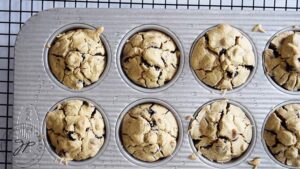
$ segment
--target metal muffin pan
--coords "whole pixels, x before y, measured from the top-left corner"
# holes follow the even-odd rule
[[[126,168],[141,167],[141,165],[129,162],[120,151],[117,144],[116,131],[117,119],[125,108],[137,100],[151,98],[158,99],[167,103],[179,114],[183,127],[183,140],[178,150],[169,161],[160,165],[150,166],[156,168],[206,168],[211,166],[200,160],[191,160],[187,157],[193,153],[187,133],[189,122],[183,118],[188,115],[193,115],[199,107],[209,101],[221,98],[225,98],[236,101],[245,107],[252,114],[257,126],[257,133],[261,132],[264,119],[273,107],[285,101],[299,99],[298,96],[281,92],[269,82],[264,73],[262,62],[262,53],[270,37],[280,30],[298,24],[300,20],[300,13],[294,12],[252,11],[212,11],[204,10],[200,11],[186,10],[168,10],[96,9],[52,9],[37,14],[27,21],[17,37],[15,51],[14,116],[14,136],[13,153],[21,145],[15,140],[22,138],[27,141],[32,139],[19,132],[21,126],[28,126],[37,133],[43,134],[43,125],[46,114],[56,103],[67,98],[74,97],[85,98],[101,106],[108,119],[110,131],[108,144],[104,151],[91,162],[80,165],[74,165],[70,164],[72,168]],[[193,74],[189,64],[189,53],[195,40],[202,32],[220,23],[227,23],[243,31],[253,42],[257,51],[257,70],[249,83],[240,90],[223,95],[211,92],[198,83]],[[117,52],[121,42],[128,33],[142,25],[156,25],[164,27],[177,37],[182,47],[184,59],[182,66],[183,67],[174,83],[163,90],[152,92],[140,91],[128,84],[118,70],[117,60],[119,56]],[[92,87],[80,92],[69,90],[59,85],[59,82],[55,82],[46,65],[45,54],[48,44],[55,33],[70,24],[80,24],[89,25],[93,27],[104,26],[105,30],[103,36],[107,41],[106,49],[111,51],[111,61],[107,63],[107,74],[103,73],[100,80]],[[47,148],[35,151],[35,144],[23,152],[13,156],[13,168],[23,167],[32,168],[67,168],[60,164]],[[257,134],[256,144],[251,154],[242,162],[234,167],[245,168],[250,168],[246,161],[258,156],[261,157],[262,162],[259,168],[282,168],[277,163],[270,159],[263,147],[261,136]],[[260,22],[267,31],[266,33],[251,32],[252,27]],[[46,145],[44,138],[38,143]],[[27,132],[31,130],[23,130]]]

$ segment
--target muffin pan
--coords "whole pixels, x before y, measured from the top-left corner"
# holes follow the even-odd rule
[[[263,146],[260,134],[254,136],[254,150],[233,165],[214,165],[208,162],[204,162],[200,159],[192,160],[187,157],[195,151],[189,142],[188,127],[190,122],[184,118],[193,114],[206,103],[216,99],[226,98],[242,105],[253,117],[257,133],[261,132],[264,120],[273,107],[286,101],[299,99],[299,92],[289,93],[282,92],[269,81],[264,72],[262,53],[270,38],[280,30],[299,24],[300,20],[300,14],[296,12],[250,11],[209,11],[165,10],[99,9],[52,9],[37,14],[25,23],[16,40],[15,53],[14,112],[13,127],[14,131],[13,140],[13,168],[23,167],[32,168],[65,168],[52,150],[44,134],[44,122],[48,111],[59,102],[65,99],[76,98],[84,98],[99,106],[100,111],[107,116],[106,140],[107,144],[101,149],[97,156],[86,161],[69,162],[71,168],[123,168],[144,167],[167,168],[196,168],[219,167],[225,168],[229,167],[250,168],[247,162],[257,156],[261,158],[260,168],[281,168],[282,166],[268,156]],[[227,23],[242,31],[253,43],[257,58],[257,70],[253,72],[249,81],[236,90],[225,94],[217,91],[211,90],[199,84],[193,74],[193,70],[190,66],[189,53],[195,41],[206,30],[220,23]],[[178,123],[179,129],[179,135],[178,146],[170,158],[150,164],[135,160],[120,148],[118,132],[120,123],[117,119],[134,104],[138,103],[143,100],[153,99],[172,110]],[[107,52],[107,65],[99,80],[92,85],[79,91],[70,90],[56,80],[49,69],[47,58],[48,47],[51,43],[54,37],[62,31],[79,28],[94,28],[103,25],[104,31],[101,37]],[[127,38],[137,31],[144,30],[149,28],[158,30],[171,36],[181,53],[179,68],[174,78],[167,85],[152,90],[139,87],[132,84],[122,72],[120,61],[120,51]],[[260,33],[251,31],[256,24],[262,24],[267,33]],[[144,28],[146,24],[152,26]]]

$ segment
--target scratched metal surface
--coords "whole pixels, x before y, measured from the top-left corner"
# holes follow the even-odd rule
[[[205,168],[209,167],[199,160],[192,161],[187,158],[192,152],[187,136],[188,121],[184,120],[184,116],[191,115],[202,105],[210,100],[225,97],[240,103],[250,110],[255,119],[257,126],[257,138],[254,150],[248,159],[258,156],[262,157],[261,168],[281,168],[268,157],[262,145],[260,133],[263,121],[273,107],[285,101],[298,99],[299,95],[289,95],[278,90],[268,81],[263,72],[261,54],[269,38],[275,33],[283,28],[297,24],[300,20],[300,13],[294,12],[250,11],[204,11],[163,10],[89,9],[52,9],[33,16],[23,27],[17,38],[15,53],[14,118],[14,126],[20,126],[24,123],[35,133],[42,132],[43,121],[47,112],[54,104],[63,99],[74,96],[85,97],[95,102],[102,107],[110,122],[110,142],[102,156],[89,165],[71,167],[78,168],[94,168],[98,167],[119,168],[131,168],[136,166],[124,158],[117,147],[114,132],[117,118],[125,107],[131,103],[141,98],[157,98],[169,103],[179,114],[182,120],[185,132],[182,144],[179,151],[171,161],[164,165],[156,168]],[[193,42],[202,31],[219,23],[229,23],[242,30],[251,37],[258,51],[258,68],[254,77],[248,85],[237,92],[231,93],[224,96],[210,92],[197,83],[189,67],[189,52]],[[75,22],[86,23],[95,26],[103,25],[106,29],[104,34],[108,41],[111,49],[112,59],[109,72],[101,83],[92,89],[82,92],[71,92],[63,89],[54,83],[47,73],[44,64],[44,55],[45,45],[52,33],[63,26]],[[133,28],[148,23],[154,23],[167,27],[177,35],[184,49],[185,59],[183,71],[174,85],[163,91],[155,93],[145,93],[132,89],[121,77],[117,69],[116,56],[118,45],[124,35]],[[31,156],[14,157],[13,162],[22,166],[24,162],[32,160],[33,165],[27,168],[66,168],[57,162],[46,148],[42,155],[40,150]],[[268,33],[255,33],[250,31],[256,23],[261,23]],[[21,135],[14,135],[14,139],[27,136],[31,132],[26,131]],[[236,167],[243,168],[250,168],[246,161]]]

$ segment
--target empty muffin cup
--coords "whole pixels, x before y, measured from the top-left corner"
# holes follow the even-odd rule
[[[45,67],[52,80],[55,81],[58,86],[70,91],[82,91],[90,89],[100,82],[108,71],[110,62],[110,49],[108,43],[103,35],[104,28],[100,27],[96,28],[92,26],[85,24],[74,23],[65,26],[57,30],[50,38],[47,43],[44,54]]]
[[[134,164],[144,167],[155,167],[166,163],[174,157],[178,151],[183,139],[183,130],[181,121],[179,116],[173,108],[163,101],[156,99],[142,99],[134,102],[125,108],[118,119],[116,127],[116,139],[119,149],[124,157]]]
[[[217,168],[227,168],[235,166],[246,160],[246,159],[251,153],[255,145],[256,139],[256,124],[250,112],[244,107],[235,101],[222,99],[217,99],[206,103],[196,111],[189,125],[189,139],[192,149],[202,162],[210,166]]]
[[[107,118],[102,109],[92,101],[82,98],[73,97],[62,100],[53,106],[46,115],[44,121],[43,130],[45,137],[44,139],[46,147],[50,154],[60,161],[61,161],[65,164],[76,165],[86,165],[91,163],[98,158],[102,154],[108,143],[109,137],[109,123]]]
[[[273,109],[271,111],[266,117],[262,127],[262,131],[261,135],[264,148],[267,153],[272,160],[281,166],[288,168],[300,168],[300,156],[298,152],[300,151],[300,101],[288,101],[282,103],[278,105]]]
[[[266,45],[265,49],[263,53],[263,65],[265,74],[270,82],[274,86],[278,89],[288,94],[300,94],[300,45],[299,47],[300,41],[300,29],[296,27],[288,27],[278,32],[272,36]]]
[[[157,25],[143,25],[138,27],[137,27],[127,33],[120,43],[117,53],[117,65],[122,78],[128,85],[137,90],[144,92],[156,92],[161,91],[171,86],[178,78],[183,69],[184,61],[184,54],[182,46],[176,35],[167,28]]]
[[[196,80],[205,88],[216,93],[228,92],[228,93],[236,91],[247,85],[253,77],[257,68],[257,53],[254,44],[246,34],[240,30],[227,24],[220,24],[206,30],[197,37],[190,51],[190,66]]]

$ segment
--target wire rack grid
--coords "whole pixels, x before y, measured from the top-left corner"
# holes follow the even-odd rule
[[[300,8],[299,0],[55,0],[1,0],[0,3],[0,169],[8,169],[12,168],[12,140],[13,88],[14,56],[14,45],[16,37],[23,24],[33,15],[41,11],[51,8],[149,8],[172,9],[193,9],[197,10],[206,9],[211,9],[220,10],[224,9],[231,10],[273,10],[298,11]]]

